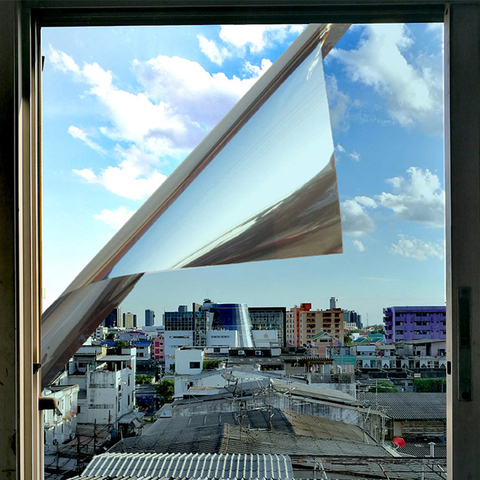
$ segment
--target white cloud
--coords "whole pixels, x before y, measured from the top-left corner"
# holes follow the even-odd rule
[[[368,197],[362,197],[357,197],[345,201],[341,203],[342,228],[345,233],[357,236],[360,236],[368,232],[375,230],[375,223],[365,210],[367,208],[376,208],[376,202]]]
[[[413,60],[408,61],[403,53],[411,50],[413,43],[409,30],[405,25],[369,25],[364,28],[363,36],[357,49],[349,51],[335,48],[329,55],[344,63],[351,79],[372,86],[385,100],[389,116],[404,127],[413,127],[420,125],[428,132],[442,134],[443,116],[442,111],[443,107],[442,64],[440,56],[433,57],[420,54]]]
[[[89,183],[101,185],[113,193],[123,197],[135,200],[145,199],[155,191],[165,180],[166,176],[159,172],[154,166],[157,161],[156,156],[146,153],[136,146],[133,146],[127,150],[117,147],[116,152],[118,158],[122,159],[118,166],[110,166],[104,169],[97,175],[91,169],[75,170],[73,172]]]
[[[344,147],[342,145],[338,144],[337,143],[336,150],[342,153],[345,153],[346,151]]]
[[[333,131],[334,130],[338,129],[343,130],[348,130],[348,107],[350,103],[350,99],[348,95],[339,90],[337,80],[334,75],[325,75],[327,96],[329,107],[330,119]]]
[[[141,199],[152,193],[166,178],[160,171],[165,157],[182,158],[198,144],[208,132],[271,65],[270,60],[262,60],[260,67],[248,63],[245,67],[246,77],[242,79],[234,76],[230,79],[224,73],[210,74],[197,63],[182,58],[161,56],[145,62],[134,61],[133,69],[144,91],[134,93],[118,88],[114,83],[113,75],[96,63],[84,64],[81,69],[71,57],[64,53],[51,48],[49,54],[51,62],[55,68],[73,75],[76,81],[83,82],[88,86],[88,93],[96,97],[103,106],[106,124],[99,128],[100,133],[117,142],[115,149],[116,164],[105,168],[98,173],[90,169],[77,169],[73,172],[89,183],[101,185],[115,194],[134,199]],[[88,131],[71,125],[69,133],[100,153],[104,151],[100,145],[89,138]]]
[[[275,43],[281,43],[291,34],[298,34],[301,27],[297,26],[283,25],[222,25],[219,35],[220,39],[226,44],[242,50],[249,49],[251,53],[259,53],[269,46]]]
[[[104,209],[101,214],[97,214],[93,215],[94,218],[102,221],[116,230],[119,230],[135,212],[129,210],[122,206],[115,210]]]
[[[246,66],[247,78],[241,79],[235,76],[229,78],[223,73],[210,74],[199,63],[178,57],[159,56],[145,62],[134,61],[134,70],[145,91],[145,95],[155,101],[162,102],[173,112],[180,117],[191,135],[192,131],[203,125],[202,134],[205,134],[205,128],[210,128],[217,124],[221,119],[238,100],[255,82],[271,64],[268,60],[262,61],[261,67]]]
[[[53,49],[50,45],[48,53],[48,60],[55,68],[64,72],[70,72],[76,74],[80,74],[80,68],[75,62],[72,57],[61,51]]]
[[[83,130],[79,128],[74,126],[69,126],[68,131],[73,138],[76,138],[82,141],[88,146],[94,150],[100,153],[104,154],[105,150],[99,145],[90,139],[87,137],[89,137],[87,133]]]
[[[444,259],[444,245],[440,243],[433,243],[425,242],[417,238],[404,235],[400,235],[397,244],[391,244],[390,251],[395,254],[423,261],[429,258],[433,258]]]
[[[200,50],[214,63],[218,65],[222,65],[223,61],[227,58],[231,57],[232,53],[225,47],[221,47],[216,44],[213,40],[209,40],[201,35],[197,35],[199,42]]]
[[[363,252],[365,251],[365,247],[362,242],[358,239],[354,239],[353,242],[354,246],[356,247],[359,252]]]
[[[378,201],[382,206],[390,209],[403,220],[421,222],[436,227],[444,227],[444,212],[445,196],[444,192],[441,188],[438,176],[432,173],[428,169],[424,170],[416,167],[410,167],[407,171],[407,178],[401,177],[395,177],[387,180],[393,187],[394,193],[388,193],[384,192],[377,197]]]
[[[369,197],[365,196],[357,196],[354,200],[365,207],[373,208],[377,208],[377,202],[373,199]]]
[[[360,161],[360,154],[354,151],[354,152],[349,153],[350,158],[351,158],[355,161]]]
[[[214,63],[221,65],[228,58],[235,56],[243,57],[248,52],[255,54],[259,54],[267,48],[277,44],[281,44],[289,37],[292,39],[300,34],[306,26],[303,25],[222,25],[220,29],[218,41],[208,39],[202,35],[198,35],[200,50]]]

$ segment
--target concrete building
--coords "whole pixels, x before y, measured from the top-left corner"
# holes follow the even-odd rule
[[[137,315],[130,312],[128,312],[123,314],[123,327],[126,328],[133,328],[137,326]]]
[[[398,306],[393,307],[384,308],[384,317],[385,343],[390,344],[400,341],[435,339],[446,340],[446,306]]]
[[[130,421],[126,424],[122,423],[124,418],[130,418],[129,415],[133,412],[135,404],[135,390],[136,348],[121,349],[117,348],[108,349],[104,346],[85,346],[80,348],[68,365],[68,376],[60,380],[61,386],[78,384],[79,388],[78,395],[78,413],[77,420],[78,424],[101,425],[110,425],[117,430],[121,428],[127,433]]]
[[[330,297],[329,306],[330,309],[334,309],[337,308],[338,299],[334,297]]]
[[[164,347],[164,340],[165,334],[163,333],[156,337],[153,341],[154,349],[153,356],[154,360],[161,361],[159,362],[164,362],[165,360]]]
[[[44,421],[43,425],[44,429],[44,448],[47,453],[55,450],[56,446],[70,440],[75,436],[77,421],[78,405],[77,407],[79,387],[77,384],[63,386],[53,385],[45,389],[42,396],[45,398],[51,398],[55,399],[58,410],[44,410],[43,415]]]
[[[331,310],[319,310],[315,311],[309,310],[303,310],[298,312],[298,337],[299,345],[307,346],[312,345],[314,338],[323,332],[331,336],[334,342],[343,344],[344,340],[344,325],[343,310],[335,308]]]
[[[196,375],[202,372],[203,368],[203,364],[204,354],[203,349],[198,347],[183,347],[176,350],[175,354],[176,368],[176,375]]]
[[[249,314],[251,319],[252,328],[252,332],[259,330],[273,330],[277,331],[278,341],[282,347],[286,345],[286,307],[248,307]]]
[[[233,348],[239,346],[238,339],[238,332],[234,330],[210,330],[207,335],[207,346],[212,347],[218,347],[227,346]]]
[[[184,347],[189,346],[187,347],[193,346],[194,338],[193,331],[189,330],[185,330],[183,331],[165,331],[164,340],[165,371],[168,372],[176,369],[175,353],[178,348]]]
[[[136,349],[136,355],[137,359],[150,359],[151,357],[151,348],[152,342],[149,340],[135,340],[137,341],[133,341],[133,345]]]
[[[301,346],[299,335],[299,329],[300,313],[304,311],[310,311],[312,307],[312,303],[301,303],[300,307],[294,306],[296,307],[291,308],[289,314],[287,318],[287,327],[286,342],[287,346]]]

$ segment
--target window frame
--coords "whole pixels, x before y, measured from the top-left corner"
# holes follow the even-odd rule
[[[477,316],[480,303],[480,280],[476,266],[480,266],[480,91],[480,2],[476,0],[453,0],[449,3],[425,0],[254,0],[164,0],[106,0],[16,0],[1,3],[0,34],[0,127],[7,141],[0,151],[0,226],[2,230],[0,242],[0,304],[4,318],[4,335],[0,342],[6,373],[0,392],[0,443],[8,447],[0,460],[0,470],[9,472],[11,478],[39,480],[43,478],[42,415],[39,411],[41,350],[40,345],[41,279],[40,148],[41,128],[40,121],[40,29],[49,26],[88,26],[247,23],[342,23],[445,22],[445,138],[447,330],[448,390],[447,405],[448,445],[448,478],[473,478],[480,469],[480,458],[473,448],[466,448],[480,428],[480,400],[476,398],[474,383],[472,399],[462,400],[458,378],[466,369],[472,373],[471,378],[480,378],[480,354],[472,348],[480,338],[480,325],[468,322],[467,337],[468,355],[461,357],[459,327],[459,293],[461,288],[470,287],[469,318]]]

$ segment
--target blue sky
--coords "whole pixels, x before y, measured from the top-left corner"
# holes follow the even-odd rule
[[[352,26],[326,59],[324,65],[335,150],[343,228],[344,254],[338,255],[156,273],[146,276],[121,306],[138,314],[142,324],[144,309],[154,309],[157,314],[208,297],[218,302],[245,302],[252,306],[280,305],[289,308],[301,302],[312,302],[315,308],[327,308],[329,296],[337,296],[341,307],[358,311],[369,324],[381,322],[383,307],[394,305],[444,305],[444,207],[442,74],[443,48],[441,25],[410,25]],[[43,226],[45,306],[49,306],[116,231],[299,34],[301,26],[204,26],[200,27],[76,28],[43,29],[43,50],[46,57],[43,80]]]

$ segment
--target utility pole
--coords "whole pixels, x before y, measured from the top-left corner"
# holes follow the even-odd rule
[[[94,427],[93,444],[93,455],[95,455],[96,451],[96,419],[94,419]]]

